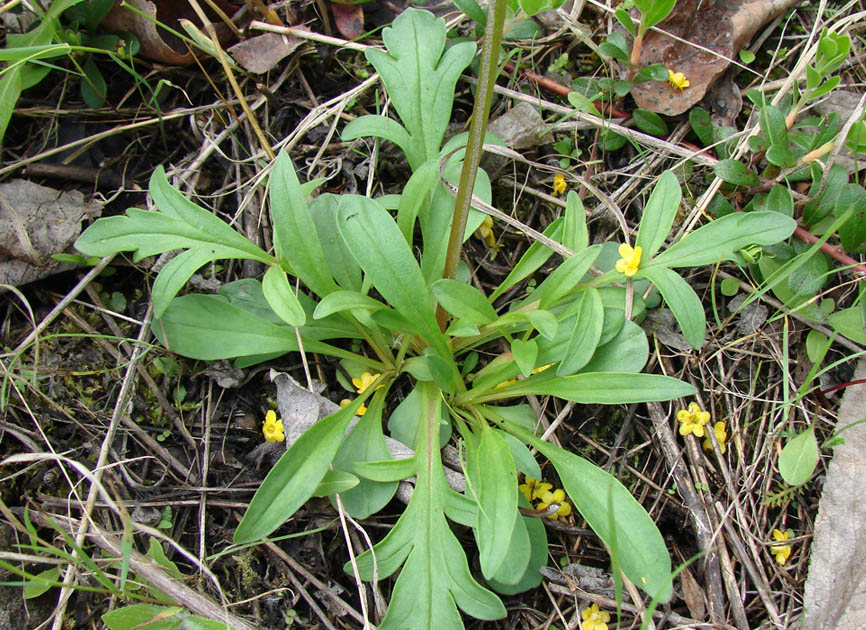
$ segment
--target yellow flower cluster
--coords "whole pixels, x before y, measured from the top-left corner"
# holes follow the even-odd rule
[[[563,174],[557,173],[554,177],[553,186],[552,184],[553,191],[553,195],[556,196],[562,195],[567,189],[567,183]]]
[[[723,421],[719,421],[714,424],[713,429],[713,433],[715,434],[716,440],[719,444],[720,450],[723,455],[726,451],[726,441],[727,437],[726,428],[726,423]],[[703,440],[703,446],[704,450],[713,451],[712,441],[708,437]]]
[[[681,90],[690,86],[690,82],[688,80],[682,72],[674,72],[668,68],[668,79],[670,84],[673,88]]]
[[[364,393],[376,380],[381,374],[365,372],[359,378],[355,377],[352,378],[352,383],[355,387],[358,394]],[[366,406],[361,405],[355,414],[358,416],[363,416],[367,410]],[[344,408],[351,403],[351,399],[344,399],[340,401],[340,406]],[[383,385],[379,384],[375,389],[379,389]]]
[[[559,509],[548,517],[555,520],[567,517],[571,512],[571,508],[570,504],[566,502],[566,496],[564,490],[560,489],[553,490],[552,484],[536,480],[526,475],[524,484],[519,485],[518,488],[523,494],[529,502],[538,501],[535,505],[535,509],[540,511],[545,510],[552,504],[556,503],[560,505]]]
[[[634,276],[638,270],[641,261],[642,249],[640,246],[633,247],[624,243],[619,246],[618,251],[621,258],[616,262],[615,267],[616,270],[628,277]]]
[[[610,620],[610,613],[600,610],[598,604],[595,603],[584,609],[581,614],[582,619],[581,630],[608,630],[607,624]]]
[[[262,430],[266,441],[269,442],[282,442],[285,440],[285,436],[282,421],[277,418],[275,411],[269,410],[266,415]]]
[[[785,545],[773,544],[771,547],[771,552],[775,557],[776,562],[780,565],[784,566],[786,563],[792,552],[792,545]],[[790,530],[782,531],[778,529],[774,529],[772,535],[775,541],[779,542],[788,540],[790,537]]]
[[[698,403],[694,402],[689,404],[688,409],[682,409],[677,412],[677,419],[681,424],[678,432],[682,435],[694,434],[697,437],[704,437],[705,433],[705,425],[710,421],[710,413],[702,410]]]

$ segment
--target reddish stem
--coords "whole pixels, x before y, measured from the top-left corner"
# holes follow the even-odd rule
[[[866,379],[860,379],[856,380],[843,383],[821,390],[819,392],[823,395],[841,389],[858,384],[866,383]]]
[[[821,244],[820,249],[825,253],[846,266],[850,266],[853,271],[866,275],[866,266],[844,253],[842,248],[833,246],[826,242]],[[819,238],[813,235],[798,224],[793,233],[801,240],[807,243],[815,243],[819,241]]]

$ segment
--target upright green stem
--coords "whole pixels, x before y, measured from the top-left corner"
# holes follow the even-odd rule
[[[459,185],[445,263],[444,278],[454,278],[460,256],[476,176],[482,153],[487,121],[491,105],[495,83],[498,73],[498,59],[506,11],[506,0],[491,0],[483,43],[479,77],[469,134]],[[437,319],[444,327],[445,312],[440,306],[437,310]]]

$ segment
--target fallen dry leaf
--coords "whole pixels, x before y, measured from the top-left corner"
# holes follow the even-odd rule
[[[353,40],[362,36],[364,32],[364,16],[361,4],[345,4],[334,1],[330,4],[334,14],[336,26],[341,35],[348,40]]]
[[[142,55],[156,61],[177,65],[185,65],[193,62],[193,55],[189,52],[185,43],[167,30],[156,25],[156,20],[172,29],[183,32],[179,24],[179,19],[188,19],[201,26],[200,21],[188,2],[173,0],[125,0],[135,11],[121,6],[121,0],[117,0],[114,6],[104,19],[102,25],[105,29],[114,32],[131,32],[140,40]],[[209,16],[214,25],[221,44],[229,43],[232,36],[231,30],[222,23],[212,12]],[[230,17],[238,7],[225,0],[214,0],[215,4]]]
[[[51,258],[52,254],[67,252],[81,231],[82,220],[100,215],[101,204],[86,200],[80,191],[61,191],[33,183],[27,180],[19,179],[0,184],[0,283],[17,286],[69,269],[71,265],[58,263]]]
[[[710,85],[720,77],[736,54],[762,26],[800,0],[735,0],[728,2],[720,0],[679,0],[671,15],[657,27],[695,45],[678,41],[671,36],[651,30],[645,36],[638,65],[642,66],[661,63],[674,72],[682,72],[691,84],[683,90],[674,88],[667,82],[648,81],[634,85],[631,92],[639,108],[671,116],[683,113],[702,99]],[[637,18],[637,12],[633,9],[633,18]]]
[[[289,35],[281,35],[274,33],[266,33],[245,40],[231,47],[229,52],[234,60],[246,70],[255,74],[263,74],[274,68],[278,63],[292,52],[302,43],[302,39]]]
[[[808,578],[805,585],[804,616],[803,628],[814,630],[861,630],[866,627],[866,529],[862,526],[866,519],[866,494],[863,490],[863,480],[866,475],[866,424],[861,423],[866,415],[866,384],[861,382],[846,388],[838,414],[836,430],[846,429],[839,436],[845,443],[834,447],[823,488],[818,515],[815,521]],[[866,379],[866,360],[860,359],[853,381]]]

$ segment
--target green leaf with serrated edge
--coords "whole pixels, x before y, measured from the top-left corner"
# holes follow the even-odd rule
[[[360,462],[384,461],[391,458],[390,452],[385,442],[382,426],[382,412],[387,391],[383,388],[375,392],[373,399],[367,410],[358,423],[344,439],[333,461],[333,468],[339,471],[354,472],[355,465]],[[341,494],[341,498],[344,508],[351,517],[358,519],[364,519],[384,508],[394,495],[397,488],[396,481],[384,483],[361,478],[359,485]]]
[[[660,375],[636,373],[588,373],[562,377],[548,376],[546,371],[477,398],[472,395],[472,390],[463,396],[481,402],[524,395],[550,395],[583,404],[623,404],[639,402],[671,400],[675,398],[693,395],[697,392],[693,386],[677,379]]]
[[[391,306],[414,325],[431,345],[444,357],[450,355],[434,314],[431,295],[426,286],[419,267],[408,245],[390,214],[372,199],[355,195],[343,195],[338,210],[339,229],[349,249],[367,275],[368,279]]]
[[[535,479],[542,479],[542,474],[541,469],[537,462],[525,444],[515,437],[506,432],[502,431],[501,436],[506,442],[509,448],[517,470]]]
[[[482,293],[475,287],[469,284],[452,279],[443,278],[435,282],[431,287],[432,292],[441,306],[452,315],[458,318],[478,324],[488,324],[497,318],[496,312]]]
[[[391,142],[398,146],[406,155],[411,165],[418,166],[425,156],[419,149],[423,148],[415,143],[404,126],[397,121],[380,115],[365,115],[348,122],[341,135],[342,140],[348,142],[363,137],[377,137]]]
[[[514,463],[507,443],[501,435],[488,426],[482,430],[482,434],[477,450],[467,449],[468,465],[476,467],[477,473],[474,477],[475,485],[473,489],[478,506],[477,519],[474,530],[476,540],[478,544],[481,569],[486,579],[494,576],[505,559],[518,515],[517,506],[517,481]]]
[[[381,76],[394,107],[411,139],[413,150],[406,153],[413,171],[425,161],[437,157],[440,146],[450,118],[457,78],[475,57],[476,47],[473,42],[456,43],[445,50],[446,25],[444,19],[436,18],[429,12],[410,9],[400,14],[390,27],[384,28],[382,36],[388,52],[368,47],[365,55]]]
[[[578,298],[579,304],[570,335],[567,342],[565,352],[556,369],[557,376],[567,376],[576,372],[589,362],[595,351],[602,332],[604,313],[601,297],[596,289],[592,288],[582,291]]]
[[[491,303],[506,291],[519,282],[531,275],[547,261],[553,253],[550,249],[535,240],[530,246],[498,287],[489,297]],[[550,223],[543,233],[549,238],[558,242],[561,237],[563,224],[563,219],[559,218]]]
[[[268,474],[254,495],[233,537],[235,543],[251,542],[262,538],[273,532],[294,514],[311,496],[319,482],[323,479],[336,454],[349,423],[364,401],[366,396],[361,395],[339,411],[318,421],[303,433],[281,457]]]
[[[636,127],[641,131],[648,134],[660,137],[667,135],[668,131],[668,127],[662,118],[657,114],[648,110],[638,109],[633,110],[633,120]]]
[[[742,163],[737,160],[729,159],[725,159],[718,162],[714,167],[714,171],[717,177],[730,184],[737,186],[756,186],[761,180]]]
[[[810,427],[789,441],[784,447],[779,457],[779,472],[786,483],[792,486],[802,485],[810,479],[817,464],[819,455],[817,442],[813,427]]]
[[[387,536],[373,548],[379,579],[390,576],[405,562],[395,585],[387,614],[379,626],[380,630],[463,629],[458,607],[476,619],[490,620],[505,617],[506,611],[498,597],[478,584],[470,574],[468,563],[461,545],[448,526],[444,513],[445,507],[449,502],[449,490],[444,476],[437,437],[441,411],[440,393],[433,385],[418,384],[423,431],[419,431],[416,449],[417,470],[416,485],[409,505]],[[373,579],[374,564],[371,552],[366,552],[356,559],[361,578],[367,580]],[[349,563],[343,567],[348,572],[352,571]]]
[[[706,321],[703,307],[699,298],[689,284],[678,274],[670,269],[663,267],[654,267],[640,272],[642,276],[648,279],[655,284],[678,323],[686,340],[693,348],[698,349],[702,346],[705,339],[706,327]]]
[[[572,190],[567,194],[562,237],[562,244],[576,253],[580,252],[588,247],[588,232],[586,222],[586,211],[580,198],[576,192]]]
[[[650,195],[642,214],[635,245],[641,247],[643,259],[648,260],[656,254],[663,244],[670,231],[678,211],[681,199],[681,191],[679,183],[671,171],[665,171],[659,178]]]
[[[314,318],[318,319],[326,317],[334,313],[356,309],[361,309],[371,311],[377,311],[388,307],[381,302],[361,293],[354,291],[338,290],[330,294],[321,300],[316,307],[313,314]]]
[[[414,457],[404,459],[372,461],[358,461],[353,463],[352,468],[352,472],[366,479],[379,482],[389,482],[402,480],[414,476],[416,470],[418,465]]]
[[[506,584],[496,579],[487,580],[489,584],[496,592],[506,595],[512,595],[526,591],[539,586],[543,578],[539,569],[547,564],[548,554],[548,544],[546,530],[541,519],[521,516],[520,520],[526,528],[530,541],[531,548],[529,560],[523,575],[517,582]]]
[[[341,288],[346,290],[361,291],[363,287],[362,273],[360,268],[343,241],[339,233],[337,223],[337,210],[340,198],[337,194],[323,193],[309,202],[309,210],[312,216],[330,272],[336,282]],[[306,185],[301,185],[303,191]],[[304,192],[305,198],[308,193]]]
[[[646,334],[641,327],[629,320],[625,320],[619,331],[610,341],[597,347],[591,360],[581,368],[581,373],[604,372],[640,372],[647,363],[649,356],[649,345]]]
[[[533,296],[539,298],[539,305],[541,309],[547,309],[564,297],[575,290],[576,286],[583,278],[595,260],[601,252],[601,245],[594,245],[587,248],[560,264],[542,283]]]
[[[350,493],[352,489],[357,488],[361,480],[356,476],[350,473],[338,470],[328,470],[323,479],[319,482],[314,491],[312,496],[317,497],[328,497],[340,493],[345,502],[345,496]],[[354,517],[356,516],[347,508],[347,513]]]
[[[577,510],[606,545],[616,544],[619,561],[626,576],[648,594],[666,603],[672,595],[670,558],[664,541],[652,519],[621,483],[611,475],[585,459],[556,447],[513,425],[506,425],[507,430],[526,442],[550,460],[562,481],[565,491]],[[640,374],[631,378],[657,376]],[[659,400],[651,395],[646,400]]]
[[[412,242],[414,229],[417,216],[424,204],[429,203],[429,197],[435,184],[439,183],[439,159],[433,159],[425,162],[415,170],[404,188],[400,197],[397,215],[397,223],[408,244]]]
[[[291,270],[306,286],[321,298],[338,288],[331,275],[316,227],[290,158],[285,150],[277,156],[269,178],[269,191],[270,209],[274,230],[274,249],[279,259],[286,262]]]
[[[271,308],[284,322],[291,326],[302,327],[307,319],[305,313],[284,271],[278,267],[274,266],[268,269],[263,278],[262,282],[263,294]]]
[[[658,265],[670,267],[690,267],[716,264],[717,260],[736,260],[735,253],[748,245],[766,246],[780,242],[792,234],[796,226],[796,221],[776,212],[765,212],[740,213],[724,216],[696,230],[659,254],[645,267],[641,267],[639,271],[644,272],[646,268]]]
[[[496,572],[486,577],[487,581],[496,580],[501,583],[513,585],[521,580],[528,566],[531,554],[531,545],[529,535],[522,517],[517,516],[509,540],[504,543],[503,560]],[[480,530],[476,529],[476,536]],[[515,508],[515,515],[518,514]]]
[[[524,340],[516,338],[511,341],[511,352],[521,372],[525,376],[530,375],[535,366],[536,359],[538,354],[538,347],[534,340]]]

